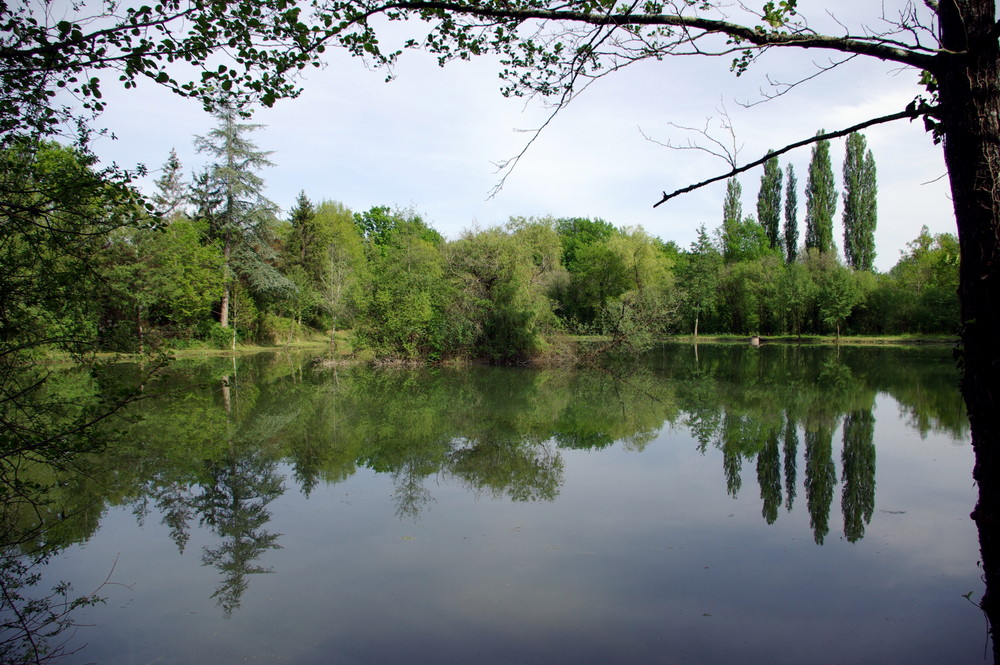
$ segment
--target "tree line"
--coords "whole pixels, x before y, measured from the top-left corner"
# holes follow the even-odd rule
[[[9,191],[25,192],[5,202],[13,223],[5,227],[3,292],[9,330],[40,342],[97,339],[104,349],[134,352],[200,342],[229,348],[240,339],[282,344],[310,330],[326,331],[334,343],[340,330],[352,329],[354,345],[381,357],[436,360],[470,356],[497,363],[517,363],[563,353],[566,333],[606,335],[609,348],[641,350],[663,335],[680,332],[780,335],[841,334],[956,333],[958,322],[958,245],[954,235],[921,232],[889,273],[874,272],[875,166],[862,134],[850,135],[844,165],[844,243],[847,265],[839,260],[832,229],[837,199],[827,140],[816,144],[806,186],[805,241],[798,245],[795,173],[789,164],[786,178],[775,158],[765,164],[757,200],[757,217],[743,216],[739,181],[729,180],[721,224],[711,234],[704,224],[686,250],[635,227],[618,227],[598,218],[513,218],[501,227],[467,229],[458,239],[447,240],[416,212],[380,206],[354,213],[336,201],[313,202],[303,191],[285,219],[267,196],[261,170],[270,164],[269,153],[258,148],[251,135],[260,126],[244,122],[235,110],[218,112],[218,126],[194,142],[210,163],[187,179],[175,152],[166,161],[148,203],[127,186],[109,187],[87,154],[53,142],[21,143],[4,151]],[[73,243],[52,244],[68,236]]]

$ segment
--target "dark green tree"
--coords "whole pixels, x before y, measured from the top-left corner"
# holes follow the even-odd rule
[[[270,153],[259,150],[248,135],[262,125],[241,123],[236,109],[226,108],[217,114],[218,126],[206,136],[195,139],[197,149],[213,158],[206,178],[196,183],[196,190],[205,184],[214,197],[199,213],[208,221],[213,236],[221,244],[224,261],[225,279],[219,322],[223,328],[230,326],[231,300],[236,280],[240,280],[252,295],[286,294],[294,290],[294,285],[273,266],[276,256],[271,243],[276,222],[277,206],[264,196],[264,182],[258,171],[272,164],[268,158]],[[196,194],[204,202],[206,197]]]
[[[876,451],[873,439],[875,420],[871,410],[859,410],[849,413],[845,418],[843,428],[842,469],[843,485],[841,503],[844,521],[844,533],[849,542],[857,542],[864,536],[866,525],[870,523],[875,505]]]
[[[799,239],[798,220],[797,180],[794,173],[793,165],[789,164],[787,168],[786,203],[785,202],[783,237],[785,250],[785,255],[787,263],[794,263],[798,254],[798,243]]]
[[[855,132],[847,136],[845,160],[843,166],[844,189],[843,196],[844,251],[847,264],[856,270],[872,271],[876,254],[874,234],[877,222],[877,187],[875,162],[871,150],[867,148],[866,140],[863,134]]]
[[[764,164],[764,172],[761,179],[757,202],[757,220],[764,228],[771,248],[781,250],[783,245],[780,235],[782,199],[782,171],[779,165],[777,157],[773,157]]]
[[[836,207],[837,195],[830,155],[830,144],[828,140],[819,140],[813,145],[806,190],[806,233],[805,244],[806,248],[815,248],[823,253],[834,252],[836,248],[833,239],[833,221]]]
[[[829,530],[829,519],[834,489],[837,482],[836,469],[832,455],[832,443],[833,431],[829,425],[822,424],[813,429],[807,429],[805,433],[805,492],[815,543],[822,545]]]
[[[316,218],[316,209],[303,190],[299,192],[294,206],[289,214],[290,230],[284,244],[284,251],[283,264],[290,265],[310,266],[313,270],[306,271],[316,273],[314,262],[309,260],[311,251],[315,251],[318,244]]]
[[[778,510],[782,504],[782,492],[781,459],[779,444],[780,431],[775,430],[767,436],[763,449],[757,455],[757,474],[762,504],[762,516],[768,524],[772,524],[777,520]]]

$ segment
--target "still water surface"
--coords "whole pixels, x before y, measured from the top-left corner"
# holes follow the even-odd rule
[[[173,391],[137,404],[124,439],[63,485],[59,510],[83,518],[50,537],[59,551],[44,574],[87,592],[111,574],[103,605],[77,610],[74,644],[85,648],[59,661],[71,664],[314,663],[981,663],[987,640],[984,616],[974,604],[982,593],[975,526],[968,516],[975,500],[973,458],[950,350],[715,346],[661,348],[638,364],[583,370],[318,368],[302,358],[274,355],[242,360],[179,364],[146,392]]]

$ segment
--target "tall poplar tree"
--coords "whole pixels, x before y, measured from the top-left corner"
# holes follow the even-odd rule
[[[784,215],[784,233],[785,255],[788,263],[792,263],[796,260],[798,249],[798,241],[799,235],[797,217],[797,181],[792,164],[788,164],[787,171],[786,200]]]
[[[738,180],[734,177],[727,180],[727,189],[723,209],[723,220],[721,230],[721,241],[723,257],[728,262],[735,260],[739,247],[739,227],[742,220],[742,205],[741,200],[742,188]]]
[[[871,271],[876,253],[875,248],[874,233],[877,222],[877,194],[876,171],[874,159],[863,134],[855,132],[848,136],[846,143],[846,154],[843,166],[844,188],[843,198],[844,250],[848,265],[857,270]]]
[[[781,250],[782,244],[779,234],[780,230],[782,195],[782,171],[776,157],[772,157],[764,164],[764,172],[761,179],[757,202],[757,220],[764,228],[771,248]]]
[[[197,151],[209,154],[214,160],[204,177],[195,181],[202,204],[200,213],[206,217],[212,234],[221,244],[224,259],[225,283],[220,310],[220,326],[229,327],[232,290],[236,279],[243,280],[251,293],[262,294],[268,291],[286,291],[295,288],[269,261],[275,258],[270,242],[276,218],[277,206],[263,195],[264,181],[257,171],[273,164],[269,159],[270,152],[261,151],[247,136],[262,125],[241,123],[236,109],[226,108],[216,114],[219,124],[206,136],[195,137]]]
[[[821,140],[813,145],[806,189],[806,248],[816,248],[822,253],[835,251],[833,236],[833,220],[836,208],[837,195],[830,155],[830,144],[828,140]],[[825,133],[821,129],[819,134]]]

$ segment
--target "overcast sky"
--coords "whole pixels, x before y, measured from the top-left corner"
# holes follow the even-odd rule
[[[253,121],[266,125],[252,137],[261,149],[273,151],[275,166],[264,171],[268,196],[287,212],[301,190],[314,201],[339,200],[357,212],[377,205],[410,208],[451,239],[469,227],[502,224],[511,216],[599,217],[617,226],[641,225],[650,233],[688,247],[701,223],[712,229],[720,225],[725,183],[715,184],[652,209],[660,194],[727,171],[727,164],[702,152],[671,150],[645,137],[676,144],[699,138],[677,127],[708,128],[716,138],[726,140],[719,109],[727,109],[744,162],[821,130],[839,129],[871,117],[901,110],[919,91],[916,71],[861,57],[802,85],[783,97],[748,108],[742,103],[758,100],[767,74],[787,82],[829,60],[823,53],[777,48],[739,79],[729,71],[729,58],[678,58],[635,66],[597,82],[556,117],[525,155],[496,196],[488,196],[499,180],[494,163],[518,154],[530,135],[520,131],[537,127],[549,113],[541,102],[502,98],[495,61],[488,58],[439,68],[433,58],[420,52],[405,52],[392,83],[341,51],[330,51],[326,68],[309,72],[301,97],[258,112]],[[925,224],[935,233],[956,231],[941,152],[918,123],[904,121],[865,130],[878,169],[879,203],[876,267],[886,271]],[[204,166],[205,157],[194,152],[193,136],[207,133],[215,123],[198,105],[150,85],[129,92],[109,85],[104,90],[109,109],[98,123],[114,132],[118,140],[100,139],[95,147],[99,157],[126,167],[143,162],[155,173],[175,147],[187,173]],[[800,237],[804,237],[805,185],[810,154],[808,148],[781,157],[782,168],[792,162],[799,180]],[[761,169],[741,175],[744,214],[754,214]],[[836,3],[839,18],[856,30],[850,11],[855,6],[874,28],[869,0]],[[799,8],[815,28],[831,26],[818,1],[800,0]],[[831,152],[839,188],[845,142],[835,139]],[[843,246],[839,202],[834,237]]]

